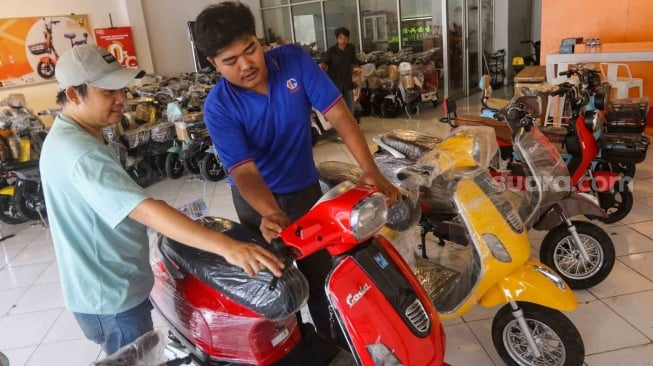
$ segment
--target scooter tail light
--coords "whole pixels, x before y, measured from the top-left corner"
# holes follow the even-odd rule
[[[385,196],[381,193],[377,192],[366,197],[357,203],[352,210],[350,220],[351,230],[353,234],[358,241],[362,241],[370,237],[382,228],[385,224],[387,220],[387,214],[388,210]]]
[[[404,365],[397,357],[385,344],[381,343],[366,344],[366,348],[369,353],[374,361],[374,365],[391,366],[402,366]]]
[[[508,263],[512,261],[512,259],[508,251],[501,241],[493,234],[483,234],[482,237],[489,249],[493,256],[498,260],[502,262]]]

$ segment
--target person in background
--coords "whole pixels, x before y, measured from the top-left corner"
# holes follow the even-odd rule
[[[335,30],[335,34],[337,43],[329,48],[324,54],[319,66],[327,73],[343,96],[343,98],[351,113],[354,114],[354,102],[353,89],[356,87],[353,82],[352,75],[354,71],[359,72],[355,67],[363,64],[357,59],[354,45],[349,43],[350,31],[344,27],[340,27]]]
[[[62,108],[44,142],[40,160],[40,168],[47,210],[66,307],[70,310],[87,338],[101,345],[108,356],[153,328],[151,314],[152,306],[148,298],[153,285],[153,274],[149,261],[149,242],[146,232],[146,225],[179,242],[223,256],[229,263],[239,266],[251,276],[266,268],[279,277],[284,265],[275,255],[257,245],[240,242],[202,226],[163,202],[149,197],[130,177],[122,167],[112,147],[105,144],[101,128],[120,122],[125,101],[124,89],[136,76],[139,70],[123,68],[113,55],[96,45],[79,45],[65,52],[59,58],[55,72],[59,88],[57,102]]]
[[[399,190],[385,179],[372,159],[366,140],[334,84],[310,57],[299,46],[287,45],[276,47],[264,53],[256,36],[254,18],[249,8],[238,2],[224,2],[205,8],[197,17],[195,23],[196,45],[223,76],[206,98],[204,110],[208,130],[229,175],[233,200],[240,223],[260,232],[269,241],[278,236],[282,229],[307,212],[322,195],[312,152],[310,115],[312,106],[322,112],[333,125],[363,171],[361,182],[376,186],[394,202],[399,198]],[[338,324],[330,311],[324,288],[326,275],[331,267],[330,255],[324,250],[298,262],[298,266],[309,282],[309,311],[318,331],[323,337],[330,338]],[[338,344],[346,349],[347,343],[342,341]]]

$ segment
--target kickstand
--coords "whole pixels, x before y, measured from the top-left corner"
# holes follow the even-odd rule
[[[9,234],[11,235],[4,236],[1,229],[2,227],[2,225],[0,225],[0,242],[1,242],[5,240],[15,236],[14,234]]]

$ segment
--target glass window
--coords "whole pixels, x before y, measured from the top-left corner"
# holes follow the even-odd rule
[[[321,6],[319,2],[293,6],[291,6],[292,11],[293,23],[295,34],[295,42],[306,50],[310,54],[319,52],[325,49]]]
[[[289,10],[287,7],[263,10],[262,9],[263,22],[265,29],[265,39],[267,44],[273,44],[271,43],[282,44],[290,43],[292,40],[292,33]]]
[[[360,0],[361,12],[361,28],[363,44],[362,45],[363,51],[367,53],[376,50],[397,52],[399,48],[399,44],[397,20],[397,4],[396,0]]]
[[[349,42],[355,45],[357,51],[361,50],[359,42],[358,21],[356,3],[350,0],[330,0],[324,2],[325,12],[325,17],[327,41],[327,48],[336,44],[335,30],[340,27],[346,27],[350,32],[350,37]]]
[[[261,0],[261,8],[271,7],[273,6],[286,5],[288,4],[288,0]]]
[[[437,23],[441,28],[441,18],[434,21],[433,14],[434,16],[433,6],[435,5],[433,1],[413,0],[401,0],[401,22],[400,33],[402,41],[402,48],[410,47],[416,52],[422,52],[437,47],[441,47],[441,37],[436,37],[435,26]],[[441,7],[440,3],[437,4]]]

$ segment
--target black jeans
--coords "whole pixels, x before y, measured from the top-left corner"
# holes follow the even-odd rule
[[[333,339],[332,334],[336,334],[336,343],[345,349],[349,348],[339,331],[337,322],[334,317],[333,329],[329,314],[329,303],[325,291],[326,276],[331,269],[332,265],[331,257],[326,250],[321,250],[308,257],[297,261],[297,266],[307,279],[309,286],[308,308],[314,323],[319,334],[328,339]],[[322,195],[319,183],[316,183],[301,191],[289,194],[274,194],[275,199],[283,212],[293,221],[304,215]],[[260,233],[261,215],[250,206],[241,195],[236,186],[231,185],[232,197],[240,223],[255,231]]]

